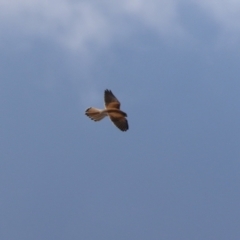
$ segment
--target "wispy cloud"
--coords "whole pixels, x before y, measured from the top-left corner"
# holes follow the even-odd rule
[[[240,2],[237,0],[219,0],[221,1],[213,0],[205,0],[199,1],[201,0],[194,2],[197,4],[205,10],[208,14],[210,16],[219,24],[222,28],[229,29],[239,32],[240,32],[239,26],[240,14]]]
[[[209,15],[211,19],[217,23],[223,31],[230,31],[238,38],[240,34],[238,23],[240,19],[240,3],[236,0],[201,0],[196,1],[188,0],[183,1],[177,0],[124,0],[119,2],[115,2],[106,0],[101,2],[92,0],[84,1],[54,0],[49,1],[45,0],[0,0],[0,25],[2,34],[6,37],[14,37],[19,34],[24,38],[35,37],[39,37],[48,39],[67,48],[74,50],[86,51],[89,49],[96,49],[100,46],[108,46],[113,41],[117,39],[123,39],[132,34],[135,26],[144,26],[159,34],[160,37],[177,37],[187,36],[187,31],[184,25],[180,22],[182,4],[195,4]]]
[[[23,37],[38,37],[50,39],[55,42],[71,49],[84,51],[89,48],[93,48],[99,46],[106,46],[115,39],[119,39],[131,34],[135,24],[142,24],[153,29],[153,31],[158,31],[160,34],[179,33],[181,28],[177,22],[177,16],[176,1],[172,0],[154,1],[155,0],[143,1],[122,1],[118,3],[109,1],[98,2],[89,0],[80,2],[63,0],[54,0],[50,1],[42,0],[2,0],[0,3],[1,22],[0,26],[4,35],[8,37],[15,37],[17,34]]]
[[[95,59],[95,54],[99,51],[103,51],[112,44],[119,43],[124,43],[129,38],[137,36],[139,29],[147,29],[166,41],[174,39],[176,41],[183,40],[190,41],[195,40],[198,34],[192,38],[191,30],[183,20],[185,12],[182,10],[187,6],[189,11],[194,5],[194,12],[198,11],[209,18],[206,20],[218,28],[216,39],[216,43],[231,45],[233,42],[235,47],[239,42],[240,38],[240,30],[239,26],[240,18],[240,2],[236,0],[128,0],[116,1],[104,0],[100,1],[92,0],[84,0],[80,1],[70,0],[0,0],[0,47],[3,46],[6,52],[9,48],[9,44],[13,48],[23,49],[30,48],[36,39],[40,39],[47,43],[50,42],[65,51],[62,55],[67,67],[65,71],[73,74],[68,78],[81,84],[81,102],[94,104],[102,94],[102,83],[106,80],[101,79],[100,87],[91,72],[92,58]],[[40,78],[42,85],[43,78],[48,87],[54,85],[59,79],[58,71],[49,65],[49,72],[44,66],[44,71],[39,70],[40,74],[37,79]],[[38,66],[40,60],[36,58],[36,65]],[[198,23],[197,28],[201,25],[201,17]],[[194,20],[192,29],[195,29]],[[188,16],[194,18],[194,14]],[[208,44],[206,40],[203,44]],[[99,93],[98,88],[101,88]]]
[[[35,37],[48,38],[71,49],[80,49],[83,51],[93,41],[98,44],[106,44],[109,38],[109,27],[106,21],[106,19],[100,11],[96,9],[95,5],[87,1],[78,3],[70,2],[72,1],[58,0],[49,1],[43,0],[25,0],[21,1],[13,0],[8,1],[3,1],[0,3],[1,21],[1,27],[6,35],[15,36],[17,33],[27,37]]]
[[[200,7],[209,17],[214,23],[218,25],[219,29],[220,29],[217,41],[219,45],[231,45],[231,44],[235,45],[239,43],[240,39],[240,30],[239,26],[240,18],[240,2],[237,0],[219,0],[221,1],[215,0],[206,0],[200,1],[201,0],[194,2],[193,0],[192,2]]]

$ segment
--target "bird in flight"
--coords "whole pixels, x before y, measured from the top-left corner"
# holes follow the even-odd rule
[[[104,117],[109,116],[110,120],[122,131],[127,131],[129,127],[127,119],[126,120],[127,115],[126,113],[120,110],[120,103],[116,97],[113,94],[111,90],[106,89],[104,93],[105,109],[99,109],[92,107],[86,109],[85,114],[90,118],[95,121],[99,121],[103,119]]]

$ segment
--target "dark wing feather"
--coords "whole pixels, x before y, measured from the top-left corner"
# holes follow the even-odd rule
[[[111,119],[114,124],[122,131],[127,131],[129,128],[128,122],[126,118],[122,117],[124,118],[112,119]]]
[[[119,109],[120,107],[120,102],[118,100],[113,94],[111,90],[106,89],[104,95],[104,99],[106,108],[115,108]]]

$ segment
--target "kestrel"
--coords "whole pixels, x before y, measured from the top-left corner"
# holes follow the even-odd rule
[[[88,117],[95,121],[99,121],[103,119],[105,116],[109,116],[109,117],[114,124],[122,131],[127,131],[129,127],[128,128],[128,123],[127,118],[126,120],[127,115],[126,113],[120,110],[120,103],[116,97],[113,94],[111,90],[106,89],[104,93],[105,109],[99,109],[91,107],[86,110],[85,113]]]

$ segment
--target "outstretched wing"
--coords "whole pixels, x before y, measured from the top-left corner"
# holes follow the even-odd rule
[[[124,117],[116,119],[112,119],[110,116],[110,118],[115,125],[116,126],[122,131],[127,131],[128,129],[129,128],[127,119]]]
[[[106,89],[104,95],[105,107],[108,108],[115,108],[119,109],[120,107],[120,102],[118,100],[113,94],[111,90]]]
[[[108,115],[112,122],[122,131],[127,131],[128,129],[129,128],[127,119],[125,117],[126,115],[127,114],[119,110],[111,111],[111,109],[108,113]]]

